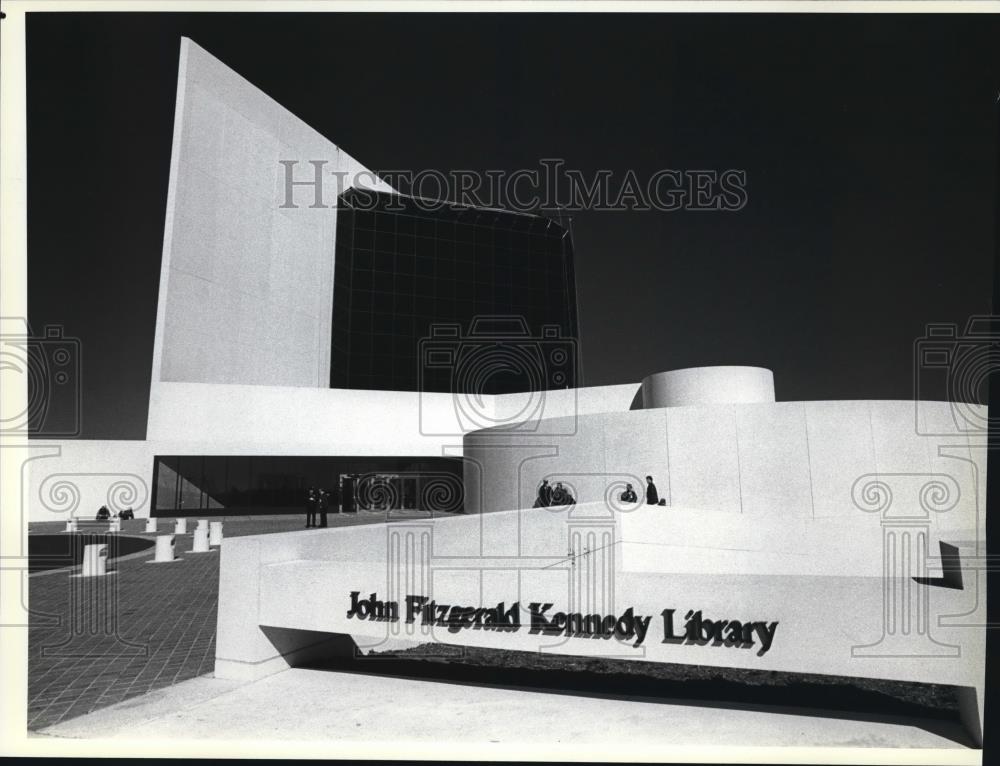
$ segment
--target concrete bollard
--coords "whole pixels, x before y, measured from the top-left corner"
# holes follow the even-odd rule
[[[81,576],[85,577],[96,576],[102,576],[107,574],[106,564],[107,564],[108,544],[93,544],[85,546]]]
[[[175,535],[182,535],[187,533],[187,518],[178,518],[176,520],[174,532]]]
[[[121,521],[119,518],[110,519],[108,531],[110,533],[117,533],[121,531]]]
[[[68,523],[70,526],[70,531],[74,533],[78,532],[78,520],[75,518],[71,518]]]
[[[68,533],[75,531],[74,524],[73,520],[67,520],[64,531]]]
[[[145,533],[157,533],[157,521],[154,517],[150,517],[146,521]]]
[[[193,537],[193,545],[191,551],[193,553],[209,552],[210,550],[208,538],[208,528],[199,526],[194,532]]]
[[[213,521],[209,523],[209,546],[219,546],[222,544],[223,536],[223,521]]]
[[[175,548],[173,535],[163,535],[156,538],[155,556],[154,563],[162,563],[171,562],[175,560],[174,554]]]

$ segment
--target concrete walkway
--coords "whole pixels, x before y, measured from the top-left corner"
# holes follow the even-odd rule
[[[28,729],[35,730],[211,672],[214,666],[220,552],[192,554],[192,534],[198,519],[188,518],[188,534],[175,537],[178,562],[151,566],[153,548],[114,561],[108,567],[118,571],[114,578],[72,578],[78,567],[32,573],[28,579],[30,611],[28,675]],[[226,538],[304,530],[303,516],[224,517],[224,533]],[[364,511],[352,514],[329,514],[331,527],[385,522],[385,513]],[[122,521],[122,536],[153,538],[145,533],[145,519]],[[28,534],[62,534],[64,522],[31,523]],[[159,520],[159,534],[172,534],[174,519]]]
[[[45,728],[39,734],[61,738],[109,738],[117,740],[292,740],[367,745],[378,748],[407,743],[442,745],[453,754],[455,744],[493,746],[497,756],[526,745],[557,746],[563,758],[591,759],[599,750],[614,746],[624,758],[629,749],[700,745],[856,747],[861,748],[937,748],[963,752],[963,761],[976,762],[981,753],[956,745],[954,741],[908,722],[876,722],[658,702],[595,698],[320,670],[292,669],[255,682],[224,681],[205,676]],[[863,760],[871,750],[861,750],[858,757]]]

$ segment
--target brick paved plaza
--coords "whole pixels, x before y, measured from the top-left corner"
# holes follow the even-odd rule
[[[28,681],[28,729],[35,730],[213,671],[220,552],[191,553],[194,519],[188,519],[188,534],[175,538],[177,562],[153,565],[153,548],[108,564],[117,574],[96,578],[78,578],[66,569],[37,573],[29,577],[30,615]],[[223,520],[225,537],[303,530],[303,516],[282,517],[230,517]],[[384,522],[384,514],[364,511],[350,515],[330,514],[330,526]],[[122,535],[152,538],[144,533],[145,519],[122,522]],[[29,534],[61,533],[64,525],[60,523],[31,523]],[[159,521],[160,535],[173,532],[173,518]]]

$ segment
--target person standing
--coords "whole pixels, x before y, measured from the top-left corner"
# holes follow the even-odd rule
[[[330,492],[329,499],[329,513],[341,513],[341,490],[338,480],[333,486]]]
[[[311,487],[307,491],[306,508],[306,528],[310,528],[315,526],[316,516],[317,501],[315,488]]]
[[[659,501],[658,491],[653,481],[653,477],[648,475],[646,477],[647,482],[646,495],[647,505],[657,505]]]
[[[329,492],[321,488],[318,495],[319,527],[328,527],[328,517],[327,515],[329,506],[330,496]]]

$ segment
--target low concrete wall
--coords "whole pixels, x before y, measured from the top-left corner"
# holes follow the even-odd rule
[[[457,416],[451,394],[432,393],[193,383],[158,383],[151,390],[147,438],[152,441],[203,444],[202,449],[192,454],[216,454],[215,446],[225,443],[248,446],[275,455],[313,454],[316,449],[323,450],[317,454],[402,455],[441,455],[445,447],[453,447],[460,455],[463,427]]]
[[[350,635],[361,653],[414,642],[452,644],[691,664],[952,684],[965,688],[970,726],[981,717],[985,651],[985,581],[978,581],[974,566],[963,565],[964,588],[958,589],[917,582],[912,577],[941,577],[941,565],[934,560],[943,537],[925,524],[904,540],[880,514],[790,523],[781,517],[743,518],[729,513],[642,506],[625,511],[594,503],[569,508],[539,509],[232,539],[223,544],[220,590],[216,674],[224,678],[255,679],[299,662],[298,653],[319,648],[323,635]],[[543,614],[550,619],[556,612],[648,617],[646,638],[602,639],[532,630],[531,604],[552,604]],[[425,624],[420,616],[407,620],[407,596],[423,596],[441,605],[511,609],[516,604],[521,627],[507,630]],[[705,630],[703,620],[756,625],[751,643],[685,639],[689,618]],[[397,605],[397,620],[362,619],[350,613],[353,603],[370,598]],[[975,557],[976,544],[949,536],[966,559]],[[283,631],[280,646],[272,637],[274,628]]]

